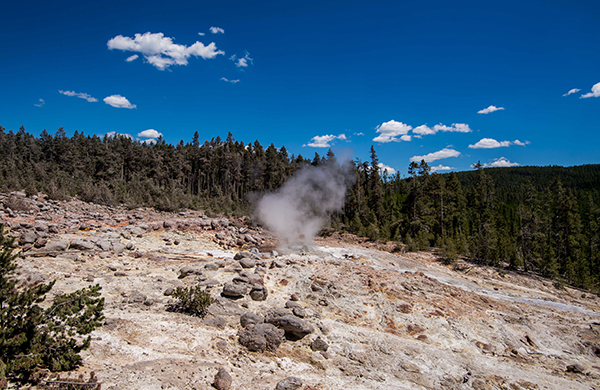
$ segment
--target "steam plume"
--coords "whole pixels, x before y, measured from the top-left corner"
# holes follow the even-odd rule
[[[352,178],[348,173],[352,163],[348,162],[341,167],[335,160],[320,166],[308,166],[301,169],[278,190],[263,196],[258,203],[257,211],[260,219],[270,230],[277,234],[281,241],[290,245],[305,244],[311,243],[314,237],[324,225],[327,219],[327,214],[341,209],[344,204],[345,194],[348,187],[352,182]]]

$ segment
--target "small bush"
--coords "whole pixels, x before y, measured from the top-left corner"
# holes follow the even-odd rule
[[[172,295],[174,297],[179,300],[175,307],[175,308],[182,312],[202,318],[207,314],[207,308],[213,303],[209,293],[204,290],[203,291],[199,285],[194,287],[186,287],[188,288],[180,287],[176,288]]]

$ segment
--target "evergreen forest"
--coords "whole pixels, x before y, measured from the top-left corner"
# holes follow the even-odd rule
[[[398,248],[409,250],[435,249],[446,261],[452,262],[460,256],[484,265],[503,266],[555,278],[557,282],[600,291],[600,165],[496,168],[484,168],[476,162],[473,171],[444,174],[433,173],[426,162],[411,162],[407,168],[408,178],[381,172],[376,151],[371,147],[370,161],[353,160],[350,174],[354,185],[348,190],[344,207],[340,212],[330,215],[329,231],[347,232],[377,240],[398,242]],[[159,138],[154,144],[146,144],[121,135],[109,137],[87,136],[77,131],[69,138],[61,127],[52,135],[45,130],[37,137],[30,134],[22,127],[16,132],[0,127],[0,192],[23,190],[30,195],[43,192],[53,199],[77,198],[89,202],[134,208],[144,206],[170,211],[187,208],[234,216],[251,215],[254,200],[261,194],[278,188],[297,171],[307,165],[317,166],[336,162],[336,157],[330,149],[323,157],[317,153],[311,158],[289,155],[285,147],[263,146],[257,141],[245,144],[234,139],[231,132],[225,140],[218,137],[202,142],[197,131],[190,142],[172,145]]]

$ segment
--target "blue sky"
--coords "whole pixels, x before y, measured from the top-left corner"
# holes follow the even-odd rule
[[[374,144],[381,162],[405,176],[410,161],[424,159],[439,171],[467,170],[477,160],[488,166],[531,165],[577,165],[600,162],[600,1],[529,0],[496,2],[478,1],[228,1],[59,1],[25,1],[0,5],[0,125],[15,131],[22,125],[35,136],[45,129],[52,134],[61,126],[70,134],[77,130],[86,134],[122,133],[149,142],[160,133],[168,143],[190,142],[196,130],[202,139],[225,138],[230,130],[238,141],[286,146],[289,152],[312,158],[316,152],[323,156],[330,146],[336,154],[368,160],[370,146]]]

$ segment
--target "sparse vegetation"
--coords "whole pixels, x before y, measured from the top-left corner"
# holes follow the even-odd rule
[[[191,287],[177,287],[171,295],[178,300],[173,309],[195,316],[202,318],[206,316],[208,308],[212,302],[212,299],[207,291],[203,290],[200,286],[195,286]]]
[[[46,310],[37,305],[45,300],[45,295],[54,287],[55,281],[28,286],[19,285],[13,274],[17,267],[14,261],[17,255],[13,253],[13,239],[5,237],[4,226],[0,224],[0,389],[3,381],[14,380],[22,382],[30,381],[34,373],[41,369],[48,369],[52,371],[66,371],[74,369],[81,361],[79,353],[89,347],[91,338],[86,336],[101,324],[103,318],[104,298],[100,298],[100,286],[98,285],[78,290],[70,294],[58,295]]]

